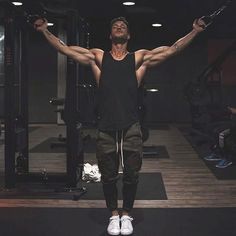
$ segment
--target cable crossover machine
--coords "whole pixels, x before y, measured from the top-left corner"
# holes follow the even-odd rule
[[[84,157],[83,152],[83,141],[81,133],[82,126],[78,118],[78,91],[77,86],[80,75],[79,65],[67,57],[66,87],[65,106],[66,142],[66,173],[51,174],[46,172],[40,173],[31,173],[29,170],[29,147],[28,143],[29,139],[28,132],[29,127],[28,116],[28,71],[27,65],[28,45],[28,36],[31,24],[38,17],[45,17],[45,13],[53,17],[63,19],[66,24],[67,36],[67,42],[70,46],[79,44],[86,47],[85,43],[86,27],[87,23],[79,16],[77,11],[73,9],[63,10],[48,9],[43,6],[40,13],[33,14],[23,10],[19,11],[11,4],[7,2],[0,2],[4,10],[4,32],[5,36],[4,43],[4,105],[5,141],[5,190],[17,189],[18,183],[38,182],[39,181],[61,183],[59,190],[61,192],[74,192],[77,199],[88,190],[83,187],[79,187],[82,174]]]

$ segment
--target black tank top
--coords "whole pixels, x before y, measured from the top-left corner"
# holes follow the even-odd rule
[[[109,52],[104,52],[102,63],[101,77],[100,79],[98,91],[98,115],[99,113],[98,122],[98,127],[100,130],[107,131],[119,130],[127,128],[131,125],[138,121],[138,85],[136,77],[135,68],[135,58],[134,53],[130,53],[122,60],[115,60]]]

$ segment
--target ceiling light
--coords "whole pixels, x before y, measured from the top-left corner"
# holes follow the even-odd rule
[[[153,23],[152,26],[155,27],[161,27],[163,25],[159,23]]]
[[[54,23],[50,22],[49,23],[48,21],[47,26],[49,26],[49,27],[54,25]]]
[[[19,1],[13,1],[12,4],[16,6],[20,6],[24,4],[23,3]]]
[[[125,1],[124,0],[123,5],[127,6],[131,6],[135,5],[135,1]]]
[[[146,89],[146,91],[151,92],[156,92],[160,91],[156,88],[148,88],[150,89]]]

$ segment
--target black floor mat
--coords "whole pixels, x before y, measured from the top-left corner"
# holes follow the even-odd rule
[[[143,157],[146,158],[169,158],[169,155],[167,150],[165,146],[163,145],[154,146],[150,146],[144,145],[143,148]]]
[[[60,142],[57,137],[51,137],[42,142],[29,150],[29,152],[34,153],[65,153],[66,151],[66,149],[65,142]],[[54,143],[58,143],[60,145],[53,147]]]
[[[5,191],[3,188],[0,192],[0,199],[6,198],[7,199],[11,198],[16,199],[16,198],[25,199],[73,199],[78,197],[79,193],[75,192],[68,192],[66,193],[62,191],[64,186],[64,183],[56,183],[50,182],[50,175],[49,178],[48,184],[28,182],[26,183],[18,183],[15,189]],[[136,199],[141,200],[166,200],[167,197],[161,173],[140,173],[139,183],[137,193]],[[80,199],[97,200],[102,200],[104,199],[101,182],[97,183],[89,183],[81,182],[82,187],[86,187],[87,191]],[[122,199],[121,191],[122,189],[122,175],[121,175],[117,185],[119,194],[119,199]],[[2,176],[1,179],[1,186],[4,187],[4,181]]]
[[[65,153],[66,151],[65,143],[61,142],[58,141],[58,138],[54,137],[47,139],[41,143],[34,147],[29,150],[29,152],[34,153]],[[169,156],[165,146],[160,145],[158,146],[148,146],[144,145],[143,149],[144,153],[144,157],[148,158],[169,158]],[[96,142],[95,138],[91,138],[93,139],[89,139],[89,141],[85,142],[84,147],[84,152],[87,153],[95,153],[96,151]],[[59,143],[59,146],[55,147],[51,147],[54,142]]]
[[[8,236],[20,235],[29,236],[73,236],[77,235],[86,236],[107,236],[106,229],[110,215],[107,209],[96,208],[59,208],[0,208],[0,215],[1,235]],[[236,215],[236,208],[186,208],[182,209],[178,208],[144,209],[139,208],[132,211],[134,230],[133,236],[208,236],[224,236],[222,235],[232,236],[236,236],[236,227],[235,223]]]
[[[42,142],[29,150],[29,152],[34,153],[65,153],[66,151],[66,146],[65,142],[61,141],[59,141],[57,137],[51,137]],[[96,143],[95,139],[90,139],[89,141],[85,142],[84,147],[84,152],[89,153],[95,153],[96,151]]]
[[[30,126],[29,128],[29,132],[32,132],[40,128],[40,126]]]

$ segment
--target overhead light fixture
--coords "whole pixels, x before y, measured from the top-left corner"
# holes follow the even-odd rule
[[[159,23],[153,23],[152,26],[155,27],[161,27],[163,25]]]
[[[47,26],[49,26],[49,27],[54,25],[54,23],[50,22],[49,23],[48,21]]]
[[[160,91],[156,88],[148,88],[150,89],[146,89],[146,91],[151,92],[158,92]]]
[[[135,5],[135,1],[125,1],[124,0],[123,5],[127,6],[131,6]]]
[[[16,6],[20,6],[24,4],[23,3],[19,1],[12,1],[12,4]]]

